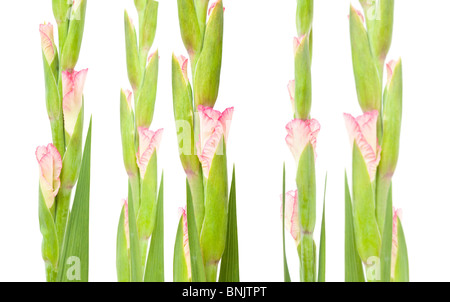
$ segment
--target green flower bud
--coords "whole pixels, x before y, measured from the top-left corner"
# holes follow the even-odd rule
[[[118,282],[130,282],[131,271],[130,270],[129,246],[128,229],[128,206],[125,200],[121,213],[118,228],[117,234],[116,247],[116,266],[117,276]]]
[[[378,167],[376,193],[376,204],[378,224],[382,232],[384,224],[387,198],[391,180],[396,168],[399,152],[400,137],[402,114],[402,63],[400,59],[397,61],[393,61],[387,64],[388,74],[388,80],[384,95],[383,112],[383,134],[381,146],[381,159]]]
[[[197,19],[196,10],[193,0],[178,0],[178,13],[181,36],[185,47],[192,61],[194,62],[194,57],[200,53],[202,47],[203,39],[203,34],[201,33],[199,23]]]
[[[141,88],[140,88],[138,100],[136,106],[136,127],[143,127],[147,128],[150,127],[153,117],[157,91],[158,71],[159,60],[158,51],[150,56],[145,72],[144,77]]]
[[[205,31],[205,26],[208,9],[208,5],[210,1],[211,0],[194,0],[195,8],[201,36],[203,38]],[[214,1],[217,2],[217,0]]]
[[[143,11],[146,7],[147,3],[148,0],[134,0],[135,6],[136,8],[139,13]]]
[[[372,55],[371,49],[367,32],[364,26],[364,21],[361,13],[355,10],[353,6],[351,6],[349,20],[350,18],[350,29],[352,53],[353,67],[358,100],[361,107],[364,112],[375,110],[381,113],[382,86],[382,81],[377,68],[377,62]]]
[[[140,86],[141,80],[141,70],[139,62],[139,55],[138,51],[136,31],[131,19],[128,15],[127,11],[125,11],[124,16],[125,34],[126,52],[126,56],[128,76],[131,85],[135,95]]]
[[[353,165],[352,169],[353,195],[353,213],[356,243],[357,249],[362,261],[367,264],[370,257],[379,257],[381,243],[381,239],[375,215],[375,205],[374,194],[372,185],[367,166],[360,149],[355,141],[353,145]]]
[[[367,26],[369,38],[374,57],[378,59],[378,63],[380,68],[380,72],[383,66],[391,45],[393,28],[394,8],[394,0],[360,0],[361,4],[362,4],[367,21]]]
[[[138,175],[138,168],[136,162],[135,135],[135,127],[132,107],[131,102],[132,97],[132,93],[128,91],[121,90],[120,101],[120,117],[121,135],[122,141],[123,157],[125,168],[129,177],[135,179]]]
[[[200,239],[200,243],[208,282],[215,282],[217,275],[217,266],[223,254],[225,248],[227,228],[228,189],[227,164],[224,137],[222,137],[218,150],[214,156],[206,183],[205,198],[205,215]],[[218,154],[222,149],[224,154],[222,155]]]
[[[218,96],[222,58],[223,30],[223,8],[222,1],[219,0],[211,12],[206,28],[202,52],[195,67],[194,78],[194,85],[195,107],[202,105],[213,108]]]
[[[145,176],[142,180],[141,191],[141,201],[137,217],[137,227],[141,249],[142,265],[145,266],[145,262],[147,258],[147,249],[148,241],[153,231],[155,225],[156,215],[157,191],[157,152],[155,151],[151,157],[146,169]]]
[[[305,35],[299,38],[294,38],[295,67],[295,92],[294,96],[295,118],[302,119],[304,120],[309,118],[310,113],[311,109],[312,95],[311,72],[311,59],[309,51],[308,39]]]
[[[193,110],[192,103],[192,93],[187,74],[187,59],[182,56],[178,58],[172,55],[172,82],[173,102],[174,116],[176,124],[180,159],[188,180],[191,190],[194,206],[195,215],[197,227],[200,231],[203,223],[204,211],[204,200],[203,177],[200,163],[196,154],[194,139]]]
[[[70,20],[66,39],[63,47],[61,51],[61,70],[73,70],[78,60],[81,47],[84,29],[86,10],[87,0],[75,0],[73,4],[70,16]]]
[[[313,147],[311,143],[308,143],[300,157],[298,164],[297,175],[296,179],[298,194],[298,200],[300,225],[302,232],[313,233],[315,227],[316,213],[316,194],[315,171],[315,156]]]
[[[311,31],[312,27],[313,19],[313,12],[314,0],[297,0],[297,5],[296,20],[298,36],[300,37],[304,35],[309,35]]]
[[[157,25],[158,7],[158,2],[153,0],[149,0],[145,8],[142,21],[140,21],[140,39],[139,44],[141,61],[146,59],[149,51],[153,43],[155,37]]]

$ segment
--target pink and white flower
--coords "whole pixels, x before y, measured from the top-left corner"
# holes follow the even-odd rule
[[[316,150],[316,143],[318,134],[320,131],[320,125],[318,121],[314,119],[307,120],[295,119],[287,124],[286,129],[288,133],[286,137],[286,142],[290,149],[297,163],[298,163],[303,152],[306,146],[310,143],[314,149],[315,158],[317,157]]]
[[[53,27],[51,23],[43,23],[45,24],[40,24],[39,29],[41,40],[41,47],[47,62],[50,65],[53,61],[55,57],[56,51],[54,42]]]
[[[285,227],[291,234],[295,241],[297,245],[300,243],[301,235],[301,229],[299,221],[298,208],[298,194],[297,190],[293,191],[286,192],[285,197]],[[281,216],[282,214],[282,205],[281,207]],[[282,200],[282,196],[280,196],[281,202]]]
[[[70,137],[73,134],[78,117],[81,110],[82,105],[83,101],[83,91],[88,69],[85,69],[78,72],[74,71],[63,71],[62,74],[63,105],[64,121],[65,129]]]
[[[137,164],[139,168],[141,178],[144,179],[146,172],[148,164],[154,152],[158,150],[162,138],[163,130],[164,129],[160,129],[155,132],[147,128],[143,127],[138,127],[139,142],[139,146],[138,151],[136,155],[137,159]]]
[[[189,242],[188,229],[187,216],[187,212],[186,208],[179,208],[179,212],[182,216],[183,222],[183,243],[185,259],[187,266],[188,276],[188,280],[190,280],[192,275],[191,274],[191,266],[190,255]]]
[[[373,182],[375,178],[376,172],[380,159],[381,148],[378,143],[377,134],[377,125],[378,111],[374,109],[373,111],[367,112],[360,116],[355,118],[349,114],[344,114],[347,129],[349,134],[351,145],[355,142],[360,150],[365,161],[371,181]]]
[[[223,137],[225,143],[227,142],[229,130],[234,110],[233,107],[227,109],[223,112],[217,111],[209,107],[199,105],[198,110],[200,122],[200,135],[196,146],[198,157],[202,165],[204,177],[208,178],[213,158],[219,146]]]
[[[46,146],[41,146],[36,149],[36,157],[39,164],[40,172],[40,186],[43,197],[47,207],[50,209],[53,206],[55,198],[58,193],[61,184],[60,180],[60,176],[62,167],[62,162],[61,155],[53,144],[50,144]]]

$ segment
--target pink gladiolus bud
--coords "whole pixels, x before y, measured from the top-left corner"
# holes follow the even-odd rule
[[[300,45],[306,37],[306,35],[304,35],[300,37],[294,37],[293,44],[294,54],[298,52],[297,51]]]
[[[56,52],[55,48],[53,32],[53,27],[51,23],[44,23],[39,26],[39,30],[41,38],[41,47],[47,62],[50,66],[53,61],[55,57]]]
[[[72,136],[82,105],[83,101],[83,91],[88,69],[85,69],[78,72],[74,71],[73,72],[65,71],[62,72],[63,105],[64,121],[65,129],[70,136]]]
[[[217,0],[213,2],[210,6],[208,10],[208,16],[211,15],[211,14],[213,10],[216,6],[220,0]],[[223,11],[225,11],[225,7],[223,7]]]
[[[286,125],[286,129],[288,133],[286,137],[286,142],[290,149],[297,163],[298,163],[303,152],[308,143],[312,143],[311,144],[314,150],[315,157],[317,157],[316,150],[316,146],[317,136],[320,130],[320,125],[318,121],[314,119],[308,120],[295,119]]]
[[[392,232],[393,230],[392,239],[391,260],[391,277],[393,278],[395,275],[395,269],[397,257],[398,249],[398,219],[401,219],[402,214],[402,210],[393,208],[393,225]]]
[[[183,245],[184,249],[185,259],[187,265],[188,277],[189,281],[191,278],[191,263],[190,258],[189,239],[188,232],[187,213],[186,208],[179,208],[179,212],[182,216],[183,222]]]
[[[227,142],[230,125],[234,109],[233,107],[227,109],[222,113],[206,106],[199,105],[198,109],[200,121],[200,136],[196,146],[197,148],[197,154],[202,165],[204,177],[208,178],[213,158],[220,143],[223,137],[225,143]]]
[[[61,184],[60,179],[60,175],[62,167],[62,160],[60,154],[56,148],[53,144],[50,144],[46,146],[41,146],[36,149],[36,157],[39,164],[40,172],[40,186],[43,197],[46,204],[49,209],[51,208],[54,203],[55,198],[58,193]]]
[[[300,243],[301,236],[301,232],[298,213],[298,194],[297,190],[293,191],[286,192],[285,199],[285,227],[291,234],[295,241],[297,245]],[[280,196],[281,201],[283,196]],[[281,210],[282,212],[282,207]]]
[[[377,125],[378,111],[376,110],[364,113],[362,116],[355,118],[349,114],[344,114],[344,117],[349,135],[352,146],[355,141],[366,163],[371,181],[374,181],[378,164],[380,160],[381,147],[378,143],[377,136]]]
[[[390,62],[386,64],[387,72],[387,85],[388,87],[390,83],[392,78],[393,72],[395,67],[399,61],[400,60],[391,60]]]
[[[133,94],[132,91],[131,91],[127,89],[127,90],[124,91],[126,96],[126,100],[130,110],[131,112],[132,106],[132,98]]]
[[[125,199],[121,202],[123,202],[124,210],[124,224],[126,240],[127,244],[127,247],[129,250],[130,246],[129,228],[129,221],[128,204],[128,199]]]
[[[138,151],[136,155],[137,159],[137,164],[139,168],[140,172],[141,179],[144,179],[147,167],[150,160],[154,152],[158,150],[162,138],[163,130],[164,129],[160,129],[154,132],[147,128],[141,127],[138,128],[139,140],[139,146]]]
[[[185,82],[188,83],[189,81],[187,72],[188,64],[188,59],[182,55],[176,57],[180,65],[180,67],[182,71]]]

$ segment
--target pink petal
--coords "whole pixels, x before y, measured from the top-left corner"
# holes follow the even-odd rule
[[[303,41],[306,37],[306,35],[304,35],[300,37],[294,37],[293,44],[294,54],[298,52],[297,51],[299,47]]]
[[[182,55],[181,55],[177,57],[178,62],[182,71],[185,82],[188,83],[189,81],[187,72],[188,66],[188,59]]]
[[[290,149],[297,163],[298,163],[300,157],[308,143],[311,143],[315,154],[315,158],[317,157],[316,150],[316,146],[317,136],[320,130],[320,125],[318,121],[314,119],[308,120],[295,119],[286,125],[286,129],[288,133],[286,137],[286,142]]]
[[[150,160],[154,152],[158,150],[162,138],[163,130],[164,129],[160,129],[154,132],[147,128],[143,127],[138,127],[139,139],[139,146],[137,154],[136,153],[137,159],[137,164],[140,170],[140,174],[142,179],[144,179],[147,167]]]
[[[288,90],[292,107],[293,111],[295,111],[295,80],[290,80],[288,84]]]
[[[391,81],[393,73],[395,67],[398,63],[399,60],[391,60],[390,62],[386,64],[387,72],[387,85],[389,85]]]
[[[376,132],[378,111],[376,110],[364,113],[362,116],[355,118],[349,114],[344,114],[344,117],[349,135],[351,144],[356,141],[358,147],[363,155],[369,174],[371,181],[374,181],[378,164],[379,164],[380,158],[381,147],[378,145]]]
[[[127,243],[127,247],[129,250],[130,246],[129,228],[129,220],[128,203],[128,199],[123,199],[122,202],[123,202],[124,210],[124,224],[125,234]]]
[[[45,201],[48,208],[51,208],[54,202],[54,199],[58,193],[60,186],[60,175],[62,167],[62,162],[61,157],[58,151],[53,144],[50,144],[46,146],[41,146],[36,149],[36,157],[39,164],[40,172],[40,183],[41,191],[43,195]]]
[[[208,16],[210,16],[213,10],[216,6],[220,0],[217,0],[213,2],[210,6],[208,10]],[[223,11],[225,11],[225,7],[223,7]]]
[[[199,105],[198,110],[200,122],[200,136],[196,146],[198,156],[203,168],[204,176],[208,178],[210,169],[214,156],[222,138],[227,142],[229,130],[234,109],[233,107],[227,109],[222,113],[206,106]]]
[[[82,105],[83,91],[88,69],[85,69],[78,72],[74,71],[73,72],[65,71],[62,72],[63,103],[63,108],[65,128],[70,137],[72,135],[75,127]]]
[[[53,34],[53,27],[51,23],[44,23],[39,26],[40,35],[41,39],[41,46],[45,57],[49,65],[53,62],[55,55],[54,37]]]
[[[182,215],[183,219],[183,243],[185,258],[187,266],[188,274],[188,279],[191,279],[191,266],[190,255],[189,242],[188,229],[187,216],[187,212],[186,208],[179,208],[179,213]]]
[[[124,92],[126,96],[126,100],[128,104],[130,111],[132,107],[132,98],[133,94],[132,91],[131,91],[127,89],[127,90],[124,91]]]
[[[391,277],[395,277],[395,268],[397,259],[398,247],[398,220],[397,218],[401,219],[402,214],[402,210],[393,208],[393,225],[392,232],[393,230],[392,239],[391,260]]]
[[[298,194],[297,190],[293,191],[286,192],[285,199],[285,227],[291,234],[295,241],[298,246],[299,242],[300,244],[301,230],[298,213]],[[282,216],[282,204],[281,206],[281,218]],[[279,197],[282,203],[282,196]]]

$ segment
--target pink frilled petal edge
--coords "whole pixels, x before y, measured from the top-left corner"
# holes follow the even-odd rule
[[[320,125],[318,121],[314,119],[308,120],[295,119],[287,124],[286,129],[288,133],[286,137],[286,142],[290,149],[297,163],[298,163],[300,157],[308,143],[311,143],[314,151],[315,157],[317,157],[316,148],[317,137],[320,130]]]
[[[226,143],[228,139],[228,135],[234,110],[233,107],[227,109],[222,113],[213,109],[212,108],[200,105],[198,108],[200,123],[200,136],[196,146],[198,157],[202,165],[204,176],[208,178],[210,169],[214,156],[223,136]]]
[[[183,243],[185,258],[187,266],[188,273],[188,277],[190,280],[191,276],[191,270],[190,255],[189,242],[188,229],[187,216],[187,212],[186,207],[182,208],[183,207],[179,207],[179,212],[182,217],[183,221]]]
[[[72,72],[64,71],[62,72],[63,98],[63,109],[65,129],[70,136],[72,136],[75,127],[82,105],[82,101],[84,86],[87,75],[88,69],[84,69],[78,72],[74,71]]]
[[[164,129],[160,129],[154,132],[147,128],[143,127],[138,127],[139,141],[139,146],[138,151],[136,155],[137,159],[137,164],[139,168],[142,180],[145,176],[145,175],[148,164],[154,152],[158,150],[162,138],[163,130]]]
[[[298,199],[297,190],[293,191],[295,190],[286,192],[285,199],[285,227],[291,234],[295,241],[297,245],[300,243],[300,233],[301,233],[299,221],[298,210]],[[280,217],[282,217],[282,203],[280,211],[281,213]],[[280,197],[281,203],[282,201],[282,194]]]
[[[49,209],[53,205],[54,199],[58,193],[60,186],[60,176],[62,168],[62,160],[60,155],[54,144],[50,144],[46,146],[41,146],[36,149],[36,157],[39,165],[40,171],[40,185],[43,196],[47,206]]]
[[[360,150],[365,161],[371,181],[375,180],[376,170],[380,160],[381,147],[378,145],[376,132],[378,111],[376,110],[364,113],[362,116],[355,118],[349,114],[344,113],[344,117],[352,146],[355,141]]]
[[[41,46],[45,57],[49,65],[53,62],[55,55],[54,39],[53,32],[53,27],[51,23],[47,23],[43,24],[40,24],[39,29],[41,40]]]

